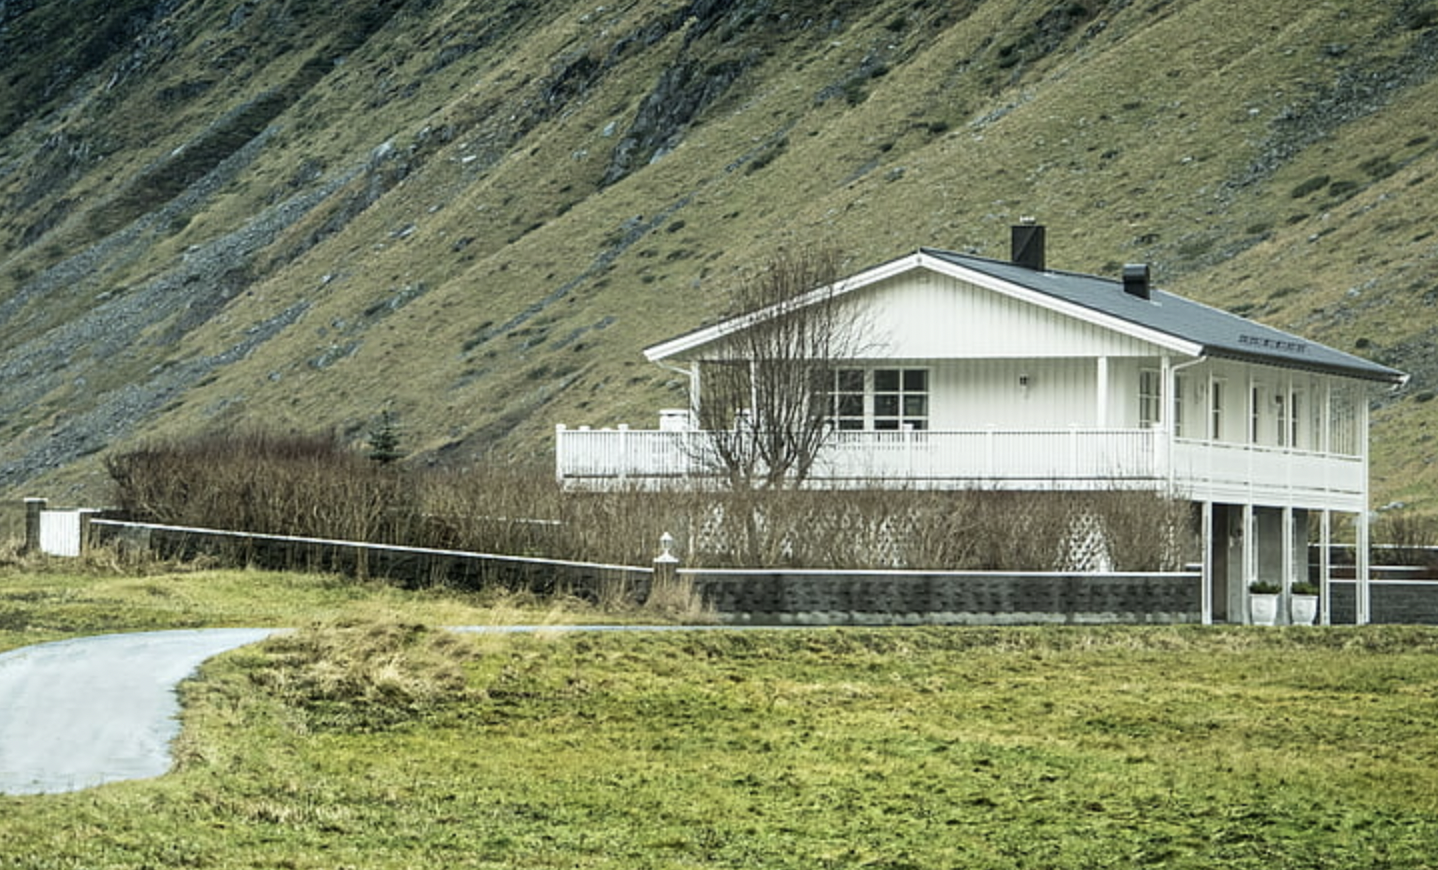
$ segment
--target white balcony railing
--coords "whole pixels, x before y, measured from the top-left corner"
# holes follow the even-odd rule
[[[1366,496],[1366,465],[1362,458],[1283,448],[1170,438],[1160,429],[1086,429],[1028,430],[995,428],[979,430],[913,431],[839,431],[830,436],[809,477],[809,485],[819,487],[895,486],[925,488],[1093,489],[1143,487],[1172,488],[1193,498],[1226,501],[1282,499],[1284,503],[1361,510]],[[708,433],[692,430],[569,429],[560,425],[556,432],[556,473],[561,482],[573,487],[650,486],[682,482],[701,484],[722,477],[713,459]]]
[[[1367,509],[1367,464],[1363,457],[1260,445],[1178,439],[1173,442],[1170,461],[1172,478],[1176,484],[1199,499],[1230,502],[1265,501],[1281,495],[1288,502],[1339,510],[1362,511]]]
[[[834,432],[819,454],[809,477],[810,484],[835,486],[898,485],[921,487],[1000,486],[1079,488],[1161,480],[1155,447],[1160,443],[1153,430],[1098,430],[1072,428],[1062,430],[872,431]],[[612,481],[645,484],[719,477],[719,467],[712,459],[709,435],[700,431],[566,429],[557,427],[556,468],[560,481],[581,485]]]

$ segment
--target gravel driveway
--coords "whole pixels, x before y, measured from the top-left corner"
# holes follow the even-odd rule
[[[176,684],[193,673],[207,657],[266,638],[272,629],[206,629],[109,635],[75,639],[27,647],[0,654],[0,794],[36,794],[77,790],[108,782],[159,776],[170,768],[169,745],[178,732]]]

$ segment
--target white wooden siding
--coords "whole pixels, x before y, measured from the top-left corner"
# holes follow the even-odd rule
[[[39,545],[42,552],[48,555],[67,557],[78,557],[82,550],[81,540],[82,516],[85,511],[73,509],[69,510],[41,510],[39,532]]]
[[[917,271],[887,280],[848,297],[870,311],[866,325],[874,339],[874,356],[883,358],[928,359],[1123,357],[1155,357],[1162,352],[1155,345],[963,282],[927,271]]]
[[[1041,430],[1077,426],[1090,428],[1102,425],[1096,418],[1097,400],[1096,365],[1092,359],[1032,360],[993,359],[966,361],[939,361],[931,369],[930,427],[934,429],[979,429],[991,427]],[[1021,378],[1026,378],[1027,386],[1021,385]]]

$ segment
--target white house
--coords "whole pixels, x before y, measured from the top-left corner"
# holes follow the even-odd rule
[[[1367,622],[1368,407],[1375,390],[1405,383],[1401,372],[1154,288],[1146,266],[1126,266],[1119,280],[1047,269],[1044,263],[1042,226],[1014,226],[1014,259],[1002,261],[926,248],[854,275],[824,292],[859,311],[866,335],[864,356],[835,366],[830,435],[805,484],[818,487],[882,486],[1021,489],[1144,488],[1167,490],[1199,505],[1204,546],[1203,621],[1247,621],[1247,584],[1262,577],[1287,587],[1305,578],[1309,515],[1316,515],[1320,543],[1329,544],[1334,513],[1353,516],[1358,557],[1358,621]],[[557,476],[567,486],[649,485],[701,479],[715,470],[702,461],[704,433],[694,431],[705,364],[723,357],[726,338],[755,322],[752,316],[727,320],[649,347],[646,358],[690,377],[691,409],[665,412],[658,430],[557,428]],[[1323,620],[1327,620],[1329,566],[1323,565]]]

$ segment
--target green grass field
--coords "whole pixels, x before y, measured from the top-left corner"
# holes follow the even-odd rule
[[[0,613],[49,608],[40,594],[107,601],[135,625],[293,624],[302,630],[213,660],[185,689],[184,729],[171,775],[64,795],[0,798],[0,868],[136,867],[1053,868],[1134,867],[1426,868],[1438,866],[1438,636],[1434,629],[979,628],[630,633],[454,634],[425,626],[605,616],[341,583],[334,579],[237,572],[87,578],[0,572]],[[0,644],[13,645],[26,636],[12,628]]]

